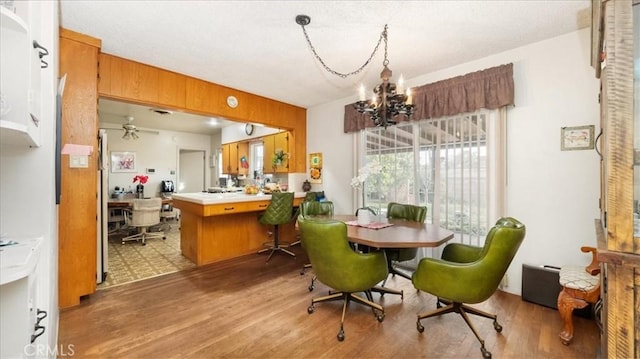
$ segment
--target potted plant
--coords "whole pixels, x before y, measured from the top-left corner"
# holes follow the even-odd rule
[[[283,162],[289,158],[289,155],[282,150],[276,150],[272,159],[272,164],[274,168],[278,166],[282,166]]]
[[[139,182],[137,186],[136,185],[136,190],[137,198],[144,198],[144,185],[148,180],[148,176],[144,175],[136,175],[133,179],[133,183]]]

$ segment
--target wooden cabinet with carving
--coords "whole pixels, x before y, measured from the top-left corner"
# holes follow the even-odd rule
[[[634,157],[640,146],[640,139],[637,129],[640,124],[637,104],[634,120],[634,86],[638,98],[639,69],[634,69],[634,62],[639,65],[640,1],[612,1],[592,0],[593,33],[592,63],[601,81],[601,100],[600,123],[602,133],[597,146],[601,155],[601,218],[596,220],[596,234],[598,238],[598,260],[604,265],[602,316],[603,331],[601,357],[618,358],[640,358],[640,316],[637,311],[640,306],[640,240],[634,233],[634,214],[638,209],[634,202],[639,200],[639,196],[633,194],[640,192],[640,171],[634,172],[635,162]]]

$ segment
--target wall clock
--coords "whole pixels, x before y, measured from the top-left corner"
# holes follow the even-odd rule
[[[248,135],[252,135],[252,134],[254,130],[254,125],[250,123],[247,123],[245,126],[245,133]]]
[[[236,97],[234,96],[228,96],[226,100],[228,106],[232,108],[236,108],[238,105],[238,101]]]

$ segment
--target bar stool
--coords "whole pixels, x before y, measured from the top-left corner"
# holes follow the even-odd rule
[[[572,315],[574,309],[579,309],[584,308],[589,304],[596,304],[600,296],[600,267],[597,261],[597,253],[596,248],[584,246],[580,250],[585,253],[592,252],[592,261],[586,268],[581,266],[570,265],[562,267],[559,274],[559,281],[562,288],[558,296],[557,303],[558,309],[560,316],[563,321],[563,329],[560,333],[559,336],[563,344],[569,345],[573,338],[574,330]]]
[[[264,244],[268,247],[258,251],[259,254],[268,251],[270,252],[267,260],[267,264],[275,252],[283,252],[292,256],[295,257],[294,253],[282,247],[279,240],[279,225],[288,223],[292,220],[293,214],[293,208],[294,192],[274,192],[271,196],[271,201],[264,213],[259,218],[260,223],[274,226],[274,230],[268,234],[273,234],[273,242],[268,242]]]

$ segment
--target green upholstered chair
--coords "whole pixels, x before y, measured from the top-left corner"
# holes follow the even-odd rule
[[[332,218],[334,213],[334,207],[333,202],[329,201],[320,202],[314,201],[305,201],[300,204],[300,214],[298,215],[308,218],[319,217],[317,216]],[[310,292],[314,289],[314,285],[316,278],[315,274],[312,279],[308,288]],[[304,274],[305,270],[312,267],[311,264],[305,264],[301,271],[301,275]]]
[[[387,219],[400,219],[408,221],[424,223],[427,213],[427,207],[423,206],[419,206],[390,202],[387,207]],[[387,259],[389,273],[393,275],[399,275],[410,280],[411,276],[397,269],[393,266],[393,262],[401,262],[410,260],[415,258],[417,254],[417,248],[385,248]]]
[[[305,197],[302,202],[313,202],[324,201],[325,199],[324,191],[316,191],[314,192],[306,192]],[[293,220],[297,219],[298,215],[300,215],[300,207],[298,207],[295,212]],[[296,240],[289,245],[293,246],[301,243],[298,235]],[[304,273],[305,267],[303,267],[300,274],[303,275]]]
[[[525,236],[525,226],[515,218],[505,217],[498,220],[488,233],[483,247],[478,247],[456,243],[448,244],[444,249],[441,259],[423,258],[420,262],[412,277],[412,282],[416,288],[434,295],[438,298],[436,310],[423,314],[418,314],[417,330],[422,333],[424,329],[420,320],[452,312],[459,313],[471,329],[481,345],[481,351],[484,358],[491,358],[491,353],[485,349],[484,342],[469,319],[467,313],[493,319],[494,330],[501,332],[502,328],[497,321],[497,315],[484,312],[467,305],[482,302],[489,298],[496,290]],[[440,307],[440,303],[448,303],[446,307]]]
[[[259,254],[269,251],[268,263],[272,256],[275,252],[283,252],[292,256],[295,257],[294,253],[282,247],[279,238],[279,225],[288,223],[292,220],[293,212],[293,208],[294,192],[275,192],[271,194],[271,202],[259,218],[260,224],[273,225],[274,227],[273,232],[273,242],[264,243],[267,247],[258,251]]]
[[[379,322],[384,321],[384,308],[380,305],[372,302],[371,288],[388,276],[385,256],[383,251],[365,254],[354,252],[348,243],[346,223],[334,220],[317,219],[300,216],[298,222],[301,233],[302,245],[307,252],[318,280],[335,291],[326,296],[312,299],[312,303],[308,308],[308,314],[313,313],[316,303],[335,300],[342,300],[343,304],[340,328],[337,337],[339,341],[344,340],[344,321],[347,305],[351,300],[370,307]],[[355,294],[359,292],[364,292],[366,299]]]

